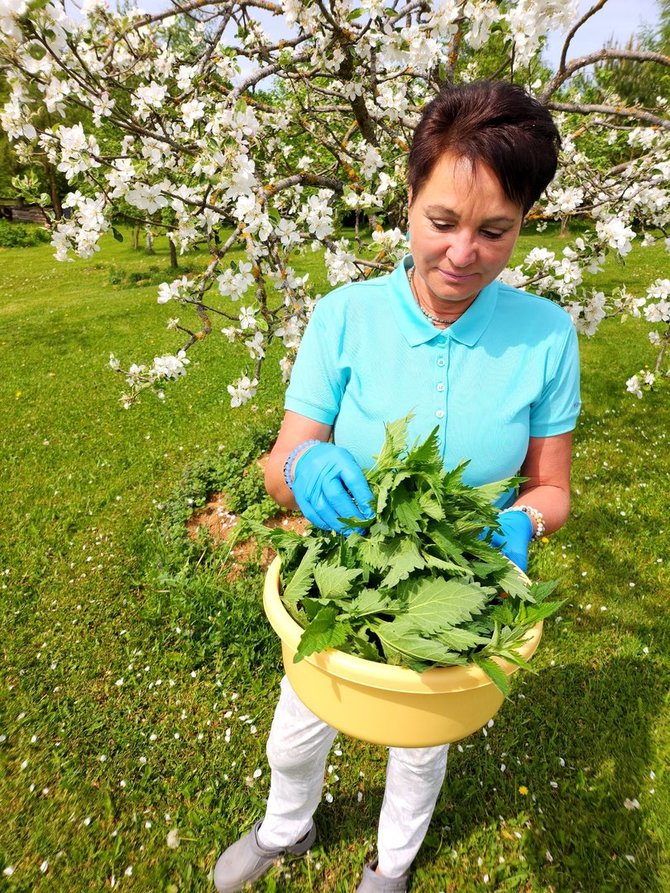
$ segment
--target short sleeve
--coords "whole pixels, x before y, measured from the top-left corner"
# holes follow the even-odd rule
[[[344,335],[341,314],[334,312],[339,301],[327,297],[317,303],[303,335],[285,396],[285,409],[289,410],[321,423],[332,425],[337,417],[348,376],[341,357],[341,346]]]
[[[579,351],[577,336],[574,326],[570,324],[558,356],[554,371],[547,381],[538,400],[530,406],[530,437],[543,437],[554,436],[574,430],[581,407],[580,392],[580,374]]]

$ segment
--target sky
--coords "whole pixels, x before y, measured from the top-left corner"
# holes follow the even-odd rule
[[[623,47],[630,36],[638,32],[645,25],[656,25],[659,20],[659,8],[656,0],[608,0],[605,7],[588,20],[571,42],[569,55],[571,59],[601,48],[611,39]],[[550,34],[544,58],[556,69],[560,58],[564,34]],[[135,0],[137,5],[148,12],[156,12],[168,9],[170,5],[169,0]],[[592,6],[595,0],[580,0],[579,9],[580,17]],[[108,0],[113,7],[116,0]],[[271,34],[276,31],[272,27]]]
[[[659,21],[659,9],[656,0],[608,0],[606,6],[587,21],[579,30],[570,45],[569,56],[572,58],[583,55],[606,44],[612,37],[619,45],[624,46],[628,38],[639,31],[643,25],[656,25]],[[551,34],[544,57],[555,69],[560,59],[564,35]],[[580,0],[580,17],[594,4],[590,0]]]

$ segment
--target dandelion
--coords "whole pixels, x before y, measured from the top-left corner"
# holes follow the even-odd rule
[[[523,796],[525,796],[529,793],[528,789],[525,785],[521,785],[518,789],[519,793]]]

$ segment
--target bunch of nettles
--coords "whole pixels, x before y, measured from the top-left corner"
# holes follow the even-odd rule
[[[282,600],[288,612],[304,629],[295,658],[297,662],[312,653],[333,647],[369,660],[410,667],[420,672],[430,668],[476,663],[506,695],[509,690],[508,678],[492,657],[500,657],[527,670],[529,664],[517,651],[532,627],[561,607],[562,602],[547,600],[557,583],[530,583],[523,573],[490,544],[491,532],[497,529],[498,512],[492,501],[522,480],[517,477],[479,487],[468,486],[461,478],[466,462],[451,470],[444,470],[435,429],[426,440],[407,448],[409,417],[387,425],[384,445],[373,467],[365,473],[375,500],[373,520],[346,519],[364,532],[346,536],[310,527],[304,536],[286,529],[255,528],[277,551],[281,559]]]

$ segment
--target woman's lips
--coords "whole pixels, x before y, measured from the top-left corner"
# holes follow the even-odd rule
[[[472,278],[477,274],[473,273],[463,273],[461,274],[439,268],[438,267],[439,272],[446,278],[455,281],[459,282],[468,280]]]

